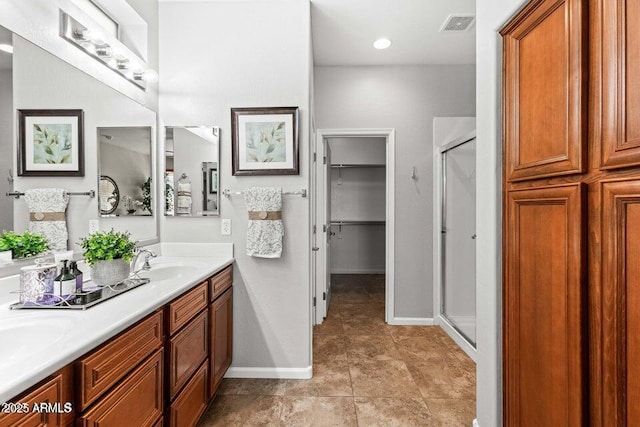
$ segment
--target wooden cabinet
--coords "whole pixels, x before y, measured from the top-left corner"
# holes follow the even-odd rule
[[[586,287],[585,280],[583,186],[573,185],[513,191],[507,193],[507,205],[505,259],[506,272],[505,301],[505,326],[504,333],[506,357],[505,362],[505,426],[578,426],[584,423],[583,414],[585,405],[585,357],[586,329],[583,322]]]
[[[208,380],[208,368],[207,363],[203,363],[196,373],[195,373],[178,398],[171,405],[169,418],[171,426],[182,427],[188,427],[196,425],[198,421],[206,409],[209,401],[208,388],[207,384]]]
[[[158,350],[144,363],[135,370],[121,383],[110,392],[95,405],[80,417],[78,425],[87,427],[92,426],[96,427],[103,426],[154,426],[163,412],[162,380],[163,358],[163,350]]]
[[[504,94],[503,301],[504,425],[587,425],[604,427],[635,425],[640,417],[640,262],[640,67],[640,2],[623,0],[531,0],[504,28]],[[587,99],[584,83],[589,82]]]
[[[208,324],[208,311],[204,310],[194,319],[187,326],[174,336],[169,339],[168,346],[168,362],[169,370],[168,375],[169,395],[173,399],[199,367],[208,357],[208,337],[209,333]]]
[[[504,46],[504,100],[505,177],[511,181],[579,173],[585,171],[587,148],[587,57],[586,18],[588,9],[586,0],[545,0],[530,2],[502,31]]]
[[[68,426],[75,422],[77,426],[95,427],[146,426],[160,427],[166,424],[179,427],[190,427],[197,424],[231,363],[232,341],[232,267],[230,266],[196,286],[155,312],[39,384],[11,401],[28,405],[29,413],[0,414],[0,427],[19,426]],[[43,406],[43,412],[33,412],[35,404]]]
[[[45,380],[25,393],[10,401],[20,406],[12,414],[0,413],[0,427],[14,426],[18,427],[45,426],[68,426],[74,419],[72,387],[72,366],[68,366]]]
[[[232,309],[233,303],[233,289],[228,287],[226,291],[215,301],[211,305],[209,312],[210,316],[210,383],[209,387],[210,393],[210,397],[214,395],[232,361],[233,335],[233,313]]]
[[[608,169],[640,165],[640,5],[639,1],[615,0],[600,1],[602,14],[602,130],[602,169]]]
[[[80,359],[76,364],[79,410],[84,410],[103,393],[110,388],[147,357],[152,352],[163,345],[163,319],[162,312],[157,312],[128,330],[90,354]]]

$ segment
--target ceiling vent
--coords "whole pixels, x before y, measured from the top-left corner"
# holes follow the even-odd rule
[[[475,20],[475,16],[471,15],[449,15],[442,27],[441,26],[440,32],[454,32],[467,31],[472,25]]]

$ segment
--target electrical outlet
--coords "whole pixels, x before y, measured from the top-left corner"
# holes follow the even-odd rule
[[[224,235],[231,235],[231,219],[222,219],[221,224],[221,234]]]
[[[92,234],[99,231],[99,221],[97,220],[89,220],[89,234]]]

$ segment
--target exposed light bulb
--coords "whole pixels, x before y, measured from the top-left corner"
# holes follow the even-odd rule
[[[91,54],[95,54],[96,51],[95,46],[94,44],[88,41],[85,41],[80,44],[81,47]]]
[[[106,44],[106,39],[104,35],[102,33],[98,32],[90,32],[89,36],[91,40],[95,45],[100,46]]]
[[[0,51],[10,54],[13,54],[14,50],[12,45],[6,44],[0,44]]]
[[[391,44],[391,40],[390,40],[386,38],[380,38],[373,43],[374,48],[381,50],[384,49],[388,48]]]
[[[108,66],[115,69],[118,65],[118,61],[113,57],[110,57],[106,62]]]

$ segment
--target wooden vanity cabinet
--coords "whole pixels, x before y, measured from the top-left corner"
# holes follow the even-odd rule
[[[127,426],[146,427],[191,427],[196,425],[213,397],[231,362],[232,346],[232,267],[230,266],[199,284],[110,340],[17,397],[11,401],[29,404],[30,413],[0,414],[0,427],[64,426],[91,427]],[[32,412],[33,404],[59,404],[59,413]],[[72,404],[69,413],[63,413],[67,402]]]
[[[46,379],[31,389],[10,401],[11,403],[27,405],[16,411],[11,411],[15,413],[0,413],[0,427],[5,427],[14,426],[18,427],[37,426],[68,426],[72,424],[74,419],[74,412],[72,408],[68,413],[64,413],[65,405],[73,402],[72,385],[73,374],[71,366],[67,366]],[[59,404],[58,408],[52,413],[34,411],[34,405],[41,405],[44,404]]]

